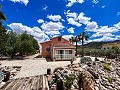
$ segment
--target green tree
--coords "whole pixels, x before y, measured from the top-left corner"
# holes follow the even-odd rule
[[[32,35],[28,34],[26,33],[28,32],[25,32],[21,34],[20,37],[21,44],[20,47],[20,51],[21,55],[26,55],[35,53],[37,47],[33,44],[36,42]]]
[[[80,41],[81,39],[82,45],[82,57],[84,57],[84,40],[88,40],[89,36],[85,34],[87,33],[83,32],[81,34],[77,35],[77,37]]]
[[[9,31],[8,34],[7,47],[7,54],[13,59],[16,54],[17,53],[18,53],[20,46],[19,34],[18,36],[17,33],[13,32],[14,31]]]
[[[4,14],[2,13],[1,8],[2,6],[0,4],[0,56],[2,59],[2,55],[5,53],[5,49],[7,37],[6,32],[7,32],[6,27],[2,25],[2,21],[5,20],[6,20],[6,18]]]
[[[77,44],[80,40],[76,37],[72,37],[68,40],[71,41],[69,42],[73,44],[75,41],[76,45],[76,52],[75,56],[77,56]]]
[[[0,5],[0,23],[2,20],[6,20],[6,17],[3,13],[1,9],[2,9],[2,5]]]

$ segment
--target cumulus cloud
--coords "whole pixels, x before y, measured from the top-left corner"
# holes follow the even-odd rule
[[[67,18],[68,24],[70,24],[75,25],[79,27],[83,24],[85,24],[86,25],[89,21],[90,23],[91,18],[90,17],[86,17],[84,13],[82,12],[78,14],[74,12],[70,12],[70,10],[66,11],[68,12],[64,12]]]
[[[76,29],[72,27],[68,29],[69,34],[70,33],[74,33],[74,29]]]
[[[74,36],[72,35],[63,35],[62,37],[68,40],[72,37]]]
[[[44,23],[44,20],[42,19],[38,19],[37,22],[40,23]]]
[[[87,24],[89,21],[90,20],[92,19],[90,17],[86,17],[84,13],[82,12],[78,15],[77,19],[80,23]]]
[[[69,18],[67,20],[69,25],[70,24],[75,25],[79,27],[83,24],[81,24],[74,20],[76,19],[72,18]]]
[[[50,31],[61,30],[64,28],[63,24],[60,22],[54,22],[50,21],[50,22],[43,23],[41,26],[42,30]]]
[[[120,22],[116,24],[113,25],[118,29],[120,29]]]
[[[61,16],[59,15],[47,15],[47,19],[48,18],[51,20],[56,21],[60,21],[61,20]]]
[[[33,27],[33,28],[23,25],[21,24],[23,23],[12,23],[8,25],[12,30],[18,33],[22,33],[26,31],[28,32],[26,33],[33,35],[39,42],[43,42],[49,40],[48,34],[47,36],[39,27]]]
[[[15,3],[17,2],[20,3],[25,4],[27,7],[27,5],[29,1],[30,0],[9,0]]]
[[[85,1],[83,0],[67,0],[68,2],[69,3],[65,6],[70,7],[75,3],[80,3],[81,4]]]
[[[93,22],[88,22],[86,28],[84,28],[88,30],[86,31],[92,31],[92,32],[98,28],[98,26],[96,22],[92,21]]]

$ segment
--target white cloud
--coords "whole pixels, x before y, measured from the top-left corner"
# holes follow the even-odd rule
[[[84,13],[82,12],[78,15],[77,20],[79,20],[80,23],[87,24],[90,19],[91,21],[91,18],[89,17],[84,16]]]
[[[88,22],[87,25],[85,29],[87,29],[87,31],[93,31],[97,29],[98,27],[97,23],[93,21],[94,22]]]
[[[68,20],[67,18],[68,24],[76,25],[76,26],[80,27],[82,24],[79,23],[72,18],[68,18]]]
[[[113,36],[112,33],[115,33],[119,31],[119,30],[114,27],[103,26],[101,27],[98,29],[97,28],[95,32],[92,36],[92,37],[96,37],[105,36],[111,36],[109,37]]]
[[[43,42],[45,42],[43,41],[49,40],[48,34],[47,36],[41,29],[37,27],[33,27],[33,28],[23,25],[20,23],[12,23],[8,25],[12,30],[18,33],[22,33],[26,31],[27,31],[27,33],[32,35],[40,42],[38,43]]]
[[[81,4],[85,1],[83,0],[67,0],[68,2],[69,3],[65,6],[70,7],[75,3],[80,3]]]
[[[37,22],[40,23],[44,23],[44,20],[42,19],[38,19]]]
[[[100,1],[97,0],[92,0],[92,3],[96,4]]]
[[[30,0],[9,0],[15,3],[17,2],[20,3],[25,4],[27,7],[27,5],[29,1]]]
[[[102,6],[102,8],[105,8],[105,6]]]
[[[63,35],[62,37],[68,40],[72,37],[74,36],[72,35]]]
[[[74,29],[76,29],[72,27],[68,29],[69,34],[70,33],[74,33]]]
[[[72,13],[71,14],[70,10],[69,10],[66,12],[63,13],[67,16],[65,17],[77,18],[78,14],[74,12]]]
[[[113,25],[118,29],[120,29],[120,22],[116,24]]]
[[[47,19],[48,18],[51,20],[56,21],[60,21],[61,20],[61,16],[59,15],[47,15]]]
[[[119,16],[120,15],[120,11],[119,13],[118,11],[116,15]]]
[[[70,12],[70,10],[66,11],[68,12],[64,12],[67,18],[68,23],[74,25],[78,26],[79,28],[82,24],[86,24],[92,19],[90,17],[86,17],[84,13],[82,11],[78,16],[78,14],[74,12]]]
[[[50,22],[52,21],[44,23],[41,25],[42,30],[50,31],[61,30],[64,28],[64,27],[61,22]]]

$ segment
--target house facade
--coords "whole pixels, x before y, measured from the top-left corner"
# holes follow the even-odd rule
[[[61,60],[70,60],[74,58],[75,58],[75,46],[69,43],[69,41],[63,38],[61,37],[63,36],[59,36],[54,38],[53,38],[49,41],[41,43],[40,43],[42,46],[42,50],[41,55],[45,58],[50,58],[54,61]]]

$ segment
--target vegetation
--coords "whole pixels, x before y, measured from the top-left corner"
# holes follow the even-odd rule
[[[13,60],[14,56],[19,55],[21,56],[34,54],[36,51],[37,50],[39,49],[38,43],[37,42],[34,38],[34,37],[28,34],[26,33],[28,32],[21,33],[23,34],[18,34],[12,31],[10,31],[7,33],[8,37],[7,43],[6,50],[7,55],[11,57]]]
[[[80,59],[81,63],[92,62],[92,59],[89,57],[83,57]]]
[[[76,42],[76,43],[76,57],[78,53],[77,52],[78,51],[77,48],[78,47],[77,43],[81,41],[82,45],[82,51],[81,55],[83,58],[84,54],[84,40],[88,40],[89,36],[87,36],[85,32],[83,32],[75,37],[72,37],[68,40],[73,43]]]
[[[113,79],[112,77],[108,77],[107,79],[109,83],[112,83]]]
[[[81,40],[76,37],[72,37],[68,40],[71,41],[69,42],[73,44],[75,41],[76,45],[76,52],[75,56],[77,56],[77,43]]]
[[[82,34],[77,35],[78,39],[81,40],[82,44],[82,51],[81,56],[84,57],[84,40],[88,40],[89,36],[87,36],[85,32],[82,32]]]
[[[105,70],[110,71],[111,70],[110,65],[110,64],[105,63],[103,66]]]
[[[74,74],[70,74],[68,78],[67,76],[67,78],[64,84],[65,84],[65,87],[69,90],[70,90],[72,85],[73,85],[74,77],[75,77]]]

